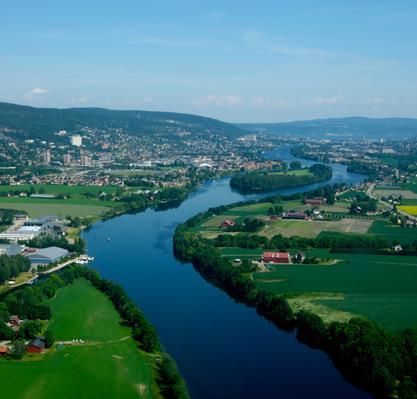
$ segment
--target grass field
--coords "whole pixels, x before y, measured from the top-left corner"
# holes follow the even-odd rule
[[[95,199],[79,198],[73,198],[65,200],[49,199],[39,199],[11,197],[0,197],[0,208],[6,208],[26,211],[31,217],[48,214],[53,214],[59,216],[65,216],[69,215],[74,216],[78,216],[99,215],[106,211],[110,207],[119,205],[117,203],[108,201],[100,201]]]
[[[119,187],[115,186],[90,186],[74,185],[52,184],[37,184],[33,185],[27,184],[23,184],[21,185],[0,185],[0,192],[19,191],[29,191],[33,187],[38,193],[40,189],[41,190],[45,190],[45,193],[54,195],[65,194],[69,193],[73,196],[83,196],[87,193],[97,195],[103,192],[110,194],[116,193]]]
[[[396,226],[393,225],[387,221],[381,220],[376,220],[369,229],[368,233],[375,235],[379,235],[384,237],[389,240],[397,240],[401,242],[409,243],[417,239],[417,229],[415,228]]]
[[[280,265],[275,267],[275,271],[270,273],[254,273],[254,278],[259,287],[276,293],[303,294],[312,294],[319,293],[343,295],[344,300],[317,300],[319,304],[336,309],[359,314],[363,314],[389,328],[417,327],[417,286],[415,282],[417,278],[417,258],[404,256],[373,255],[329,254],[324,250],[315,250],[310,253],[322,257],[331,257],[340,261],[333,265]],[[401,303],[408,304],[401,307]]]
[[[77,346],[66,346],[62,349],[46,355],[39,355],[40,361],[0,361],[1,396],[5,398],[62,399],[119,398],[151,398],[154,388],[154,380],[152,370],[146,355],[139,351],[130,336],[128,329],[120,325],[119,316],[108,299],[85,280],[78,280],[72,285],[58,290],[56,297],[49,302],[53,315],[51,326],[57,340],[87,339],[88,343]]]

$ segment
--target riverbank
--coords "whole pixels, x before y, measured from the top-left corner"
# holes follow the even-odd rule
[[[244,196],[230,190],[228,178],[215,181],[207,182],[192,194],[177,208],[159,212],[149,209],[137,215],[125,215],[93,225],[89,230],[82,233],[87,243],[88,253],[96,258],[91,266],[97,269],[107,278],[120,282],[157,328],[163,346],[174,356],[194,398],[238,398],[271,397],[297,398],[305,397],[307,391],[312,398],[369,398],[365,394],[344,381],[324,354],[299,343],[292,336],[281,332],[251,309],[233,301],[224,293],[206,282],[191,268],[182,266],[172,255],[172,240],[175,227],[192,216],[211,207],[259,197],[255,196]],[[334,166],[334,179],[330,183],[345,181],[349,183],[361,182],[362,176],[347,174],[344,167]],[[297,191],[292,189],[279,191],[284,194]],[[119,261],[123,253],[123,263]],[[298,384],[301,378],[304,384]],[[253,372],[254,364],[257,372]]]
[[[227,236],[225,232],[215,240],[203,238],[199,231],[199,226],[209,223],[212,218],[229,218],[233,210],[241,210],[248,216],[250,207],[258,214],[258,204],[254,201],[227,206],[221,206],[199,214],[177,227],[174,239],[175,254],[183,261],[192,262],[196,270],[209,282],[225,291],[235,300],[255,309],[263,316],[285,331],[296,331],[299,339],[314,347],[324,350],[331,356],[334,362],[349,380],[378,397],[395,397],[404,398],[415,393],[415,370],[413,366],[416,360],[408,348],[415,345],[415,338],[408,331],[392,332],[385,330],[374,322],[352,316],[346,321],[334,322],[326,325],[315,313],[302,309],[295,314],[285,296],[272,292],[268,292],[248,276],[247,269],[243,270],[229,258],[224,256],[217,247],[228,247],[228,241],[232,242],[231,246],[238,247],[240,241],[243,248],[262,248],[286,250],[293,248],[306,250],[315,242],[297,237],[285,240],[284,238],[269,242],[265,237],[245,234]],[[290,197],[272,197],[268,199],[268,206],[274,203],[285,204],[285,199],[294,200]],[[378,241],[380,245],[393,245],[376,238],[368,242],[372,248]],[[355,248],[368,243],[354,243]],[[392,283],[397,271],[387,282]],[[299,274],[297,278],[298,284],[303,278]],[[280,280],[277,284],[282,287],[284,280]],[[409,270],[406,263],[403,272]],[[321,245],[327,245],[326,240],[322,241]],[[337,248],[343,243],[335,243]],[[312,266],[304,266],[312,271]],[[309,196],[317,195],[316,191]],[[297,266],[289,266],[292,270]],[[367,357],[362,356],[366,351]],[[401,359],[397,356],[402,353]],[[407,280],[408,271],[405,275]]]
[[[112,397],[134,398],[138,396],[149,398],[189,398],[185,384],[178,372],[174,362],[161,348],[156,332],[142,313],[127,296],[122,287],[109,281],[100,278],[97,272],[81,266],[70,266],[43,279],[34,287],[26,287],[9,294],[3,298],[5,309],[18,315],[24,320],[23,327],[31,318],[44,320],[41,333],[46,336],[47,332],[58,341],[43,353],[14,356],[17,347],[21,347],[21,341],[14,341],[10,344],[12,348],[11,357],[18,360],[0,362],[1,375],[0,379],[4,392],[12,391],[23,396],[30,394],[33,398],[46,398],[60,396],[64,390],[66,396],[75,398],[88,393],[89,397],[103,397],[113,391]],[[42,313],[33,317],[34,308],[42,309]],[[54,375],[53,382],[49,381],[51,367]],[[18,391],[14,384],[20,380]],[[33,380],[33,372],[36,372],[37,380]],[[3,380],[11,373],[13,378]],[[72,386],[73,380],[77,380],[76,387]],[[96,373],[98,361],[100,372]],[[23,305],[15,305],[21,301]]]

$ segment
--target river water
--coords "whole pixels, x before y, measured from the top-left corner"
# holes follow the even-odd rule
[[[369,398],[369,396],[352,386],[343,379],[325,353],[309,348],[295,339],[294,335],[282,332],[251,309],[236,303],[224,293],[203,280],[190,264],[180,264],[173,256],[172,244],[175,227],[197,213],[218,205],[259,197],[258,195],[247,196],[231,191],[228,178],[213,182],[207,182],[177,208],[158,212],[150,210],[134,215],[125,215],[96,224],[82,235],[87,241],[88,253],[96,258],[91,266],[98,270],[102,276],[122,284],[128,293],[157,329],[163,346],[175,359],[193,398],[205,399],[226,398],[317,398],[326,399]],[[348,173],[343,165],[332,165],[334,173],[331,183],[344,181],[350,183],[362,181],[363,176]],[[289,154],[288,147],[265,156],[289,161],[296,159]],[[317,184],[300,189],[280,190],[283,194],[309,190],[321,184]],[[310,161],[302,161],[306,166]]]

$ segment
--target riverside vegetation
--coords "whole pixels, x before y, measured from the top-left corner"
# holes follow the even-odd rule
[[[286,164],[283,164],[282,170],[264,170],[248,172],[243,172],[235,175],[231,178],[230,183],[231,187],[243,193],[261,193],[281,189],[299,187],[325,181],[331,179],[332,175],[332,170],[328,165],[316,164],[306,168],[302,168],[298,162],[293,162],[297,165],[288,170]]]
[[[298,339],[313,347],[326,351],[338,368],[349,381],[379,398],[395,397],[400,398],[416,398],[417,368],[417,329],[409,328],[400,331],[386,329],[376,322],[361,316],[355,316],[346,321],[334,321],[326,324],[317,314],[307,310],[294,311],[289,304],[288,295],[265,291],[248,275],[247,265],[237,266],[229,259],[221,254],[218,246],[233,246],[247,248],[262,248],[285,250],[322,246],[336,250],[349,250],[355,248],[364,252],[385,251],[392,243],[381,237],[357,237],[351,235],[318,238],[312,240],[299,237],[286,238],[277,236],[268,241],[265,237],[247,234],[220,236],[213,240],[205,238],[193,229],[202,222],[212,216],[240,206],[257,203],[256,201],[212,208],[206,212],[199,214],[177,227],[174,239],[174,250],[177,257],[184,262],[192,262],[195,268],[205,279],[226,292],[237,301],[256,309],[258,313],[285,331],[296,331]],[[335,188],[326,187],[307,194],[311,196],[334,194]],[[272,197],[261,201],[278,202],[302,197],[298,194],[282,198]],[[405,246],[409,254],[416,255],[417,242]]]
[[[23,373],[26,377],[22,378],[20,389],[24,392],[31,391],[28,384],[35,382],[30,378],[33,374],[28,368],[36,367],[39,380],[49,367],[43,368],[44,362],[61,363],[63,360],[59,345],[38,362],[19,360],[24,356],[25,346],[22,340],[34,338],[43,332],[48,347],[52,346],[54,334],[61,335],[68,339],[68,332],[89,333],[93,341],[100,336],[100,332],[106,331],[105,338],[114,338],[113,331],[119,339],[106,341],[103,345],[108,346],[110,351],[123,354],[131,364],[127,368],[133,371],[118,373],[116,377],[110,370],[109,381],[115,378],[124,378],[124,384],[134,385],[132,372],[138,367],[138,372],[133,373],[137,378],[139,370],[142,370],[140,375],[153,387],[147,387],[146,397],[178,398],[188,398],[189,396],[184,382],[179,374],[174,362],[166,353],[162,352],[156,331],[120,285],[101,278],[95,270],[74,265],[39,281],[36,285],[22,287],[2,295],[0,305],[0,339],[14,340],[13,350],[7,355],[14,363],[0,362],[1,375],[5,376],[11,369],[16,377]],[[67,366],[73,363],[71,355],[72,351],[78,349],[83,351],[83,367],[89,367],[89,357],[100,358],[103,350],[94,346],[102,344],[92,342],[90,346],[82,348],[69,347]],[[107,323],[102,330],[98,319],[91,327],[91,315],[88,307],[78,308],[83,302],[83,295],[87,295],[86,300],[95,302],[89,306],[96,306],[100,314],[99,319],[104,317]],[[26,320],[17,335],[5,323],[12,314]],[[86,374],[79,381],[79,389],[88,389],[95,374]],[[73,295],[68,292],[58,300],[54,298],[62,291],[74,288],[83,280],[87,282]],[[136,357],[134,346],[130,347],[121,329],[127,329],[138,348]],[[119,316],[112,316],[114,311],[94,291],[102,292],[113,305]],[[115,356],[122,361],[123,357],[109,354],[109,358],[102,359],[102,368]],[[41,388],[34,393],[40,397],[46,397],[46,391]],[[135,389],[131,391],[128,397],[135,397],[139,394]],[[70,368],[73,375],[78,367],[73,364]],[[50,393],[60,389],[54,384]],[[121,319],[121,327],[118,327],[117,317]],[[88,321],[82,317],[83,312],[88,316]],[[142,396],[143,386],[138,386]],[[2,385],[7,386],[6,381],[2,381]],[[51,306],[56,312],[51,312]],[[135,366],[135,360],[140,363]],[[64,370],[58,366],[57,370]],[[52,319],[52,323],[47,321]]]

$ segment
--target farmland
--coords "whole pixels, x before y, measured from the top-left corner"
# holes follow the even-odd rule
[[[58,290],[56,297],[49,301],[53,316],[50,326],[58,341],[65,341],[75,339],[83,339],[87,341],[85,344],[69,345],[44,355],[34,355],[30,361],[0,361],[0,380],[4,397],[59,398],[92,398],[121,397],[125,398],[152,397],[155,388],[151,362],[144,353],[140,352],[131,338],[129,330],[120,325],[120,318],[108,299],[85,280],[78,280],[74,284]]]
[[[53,184],[38,184],[34,185],[26,184],[22,184],[20,185],[0,185],[0,192],[30,192],[31,189],[36,190],[36,192],[43,192],[46,194],[56,195],[63,194],[65,195],[68,194],[79,197],[87,194],[90,195],[90,194],[95,196],[101,193],[111,194],[115,194],[120,188],[116,186],[91,186],[75,185]]]
[[[417,261],[416,257],[380,255],[374,255],[330,254],[323,250],[315,250],[310,253],[320,256],[329,256],[339,261],[333,265],[280,265],[275,267],[273,272],[254,274],[254,278],[260,288],[280,294],[325,294],[340,295],[344,299],[330,297],[325,300],[312,296],[310,302],[319,304],[342,311],[363,314],[389,328],[403,328],[417,325],[417,289],[415,283],[417,276]]]
[[[402,205],[398,207],[399,209],[408,214],[413,216],[417,216],[417,205]]]
[[[111,207],[117,205],[117,203],[106,201],[100,201],[96,199],[78,198],[62,200],[54,199],[44,199],[21,197],[0,197],[0,208],[14,209],[19,210],[24,210],[32,217],[48,214],[52,214],[64,217],[68,215],[82,217],[80,216],[100,215]]]

